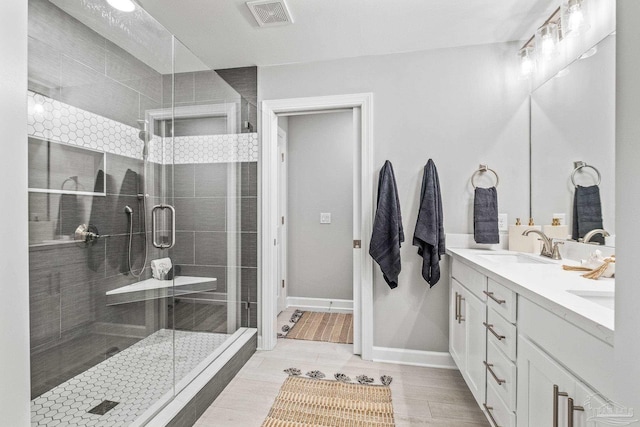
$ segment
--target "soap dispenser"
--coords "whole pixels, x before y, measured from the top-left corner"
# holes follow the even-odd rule
[[[516,225],[509,225],[509,250],[519,252],[533,252],[533,244],[529,236],[524,236],[521,234],[530,228],[520,222],[520,218],[516,218]]]
[[[534,234],[525,237],[523,234],[526,230],[532,229],[541,230],[541,226],[535,226],[531,217],[529,221],[529,226],[522,225],[519,217],[518,219],[517,217],[515,225],[509,225],[509,250],[520,252],[531,253],[539,252],[540,248],[540,244],[538,240],[538,236]]]
[[[560,218],[553,217],[551,225],[546,225],[543,227],[543,231],[549,238],[553,239],[553,238],[566,240],[569,236],[569,231],[567,225],[561,225]]]

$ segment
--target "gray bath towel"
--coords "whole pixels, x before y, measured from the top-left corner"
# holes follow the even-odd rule
[[[375,261],[379,264],[385,280],[392,289],[398,287],[398,278],[401,268],[400,248],[404,238],[400,206],[395,178],[391,163],[387,160],[380,171],[378,187],[377,207],[373,227],[373,231],[370,243],[369,253]]]
[[[418,255],[423,258],[422,275],[432,288],[439,281],[440,275],[439,261],[445,252],[445,237],[443,223],[443,214],[439,179],[436,167],[432,159],[429,159],[424,169],[420,201],[420,206],[415,230],[413,238],[413,245],[418,247]]]
[[[497,191],[495,187],[485,188],[476,187],[475,191],[474,204],[474,239],[476,243],[489,244],[499,243],[498,214]]]
[[[578,185],[575,190],[573,208],[572,234],[572,238],[576,240],[583,238],[585,234],[594,229],[602,229],[603,225],[600,194],[598,185],[583,187]],[[590,240],[604,245],[604,237],[601,235],[596,235]]]

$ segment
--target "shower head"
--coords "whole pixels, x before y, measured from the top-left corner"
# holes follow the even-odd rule
[[[133,210],[130,206],[126,205],[128,206],[125,206],[124,211],[127,215],[129,215],[133,214]]]

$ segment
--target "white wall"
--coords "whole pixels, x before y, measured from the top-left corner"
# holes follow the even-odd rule
[[[0,253],[0,292],[4,301],[0,314],[0,382],[0,424],[10,426],[28,426],[30,417],[29,332],[29,310],[27,200],[27,2],[23,0],[5,0],[0,3],[0,50],[2,57],[0,64],[0,116],[3,139],[0,148],[0,198],[3,202],[0,211],[1,234],[3,243]]]
[[[500,211],[508,213],[510,219],[527,216],[529,209],[529,164],[527,87],[518,79],[515,55],[519,45],[511,43],[348,59],[307,64],[296,64],[259,68],[259,100],[369,92],[374,93],[374,159],[377,169],[388,159],[394,164],[407,239],[401,251],[403,261],[398,288],[390,291],[376,265],[374,283],[374,346],[448,352],[447,298],[448,288],[447,280],[448,270],[443,262],[442,281],[431,289],[421,277],[421,261],[411,243],[417,214],[423,167],[429,158],[433,158],[438,168],[443,197],[445,230],[449,233],[472,233],[472,189],[469,179],[481,162],[486,163],[500,174],[499,199]]]
[[[353,148],[355,143],[352,111],[334,113],[293,116],[289,118],[288,127],[288,231],[288,296],[314,298],[342,299],[353,300],[353,189],[351,184],[353,175]],[[320,224],[320,212],[332,213],[332,224]]]
[[[640,234],[640,187],[636,178],[640,161],[640,93],[640,82],[637,71],[640,66],[640,51],[637,46],[640,35],[640,3],[636,0],[617,0],[617,7],[616,122],[616,223],[618,230],[616,241],[617,259],[616,276],[615,368],[616,375],[615,380],[616,395],[614,399],[624,405],[635,409],[636,418],[640,417],[640,355],[640,311],[637,306],[640,301],[640,281],[637,267],[640,256],[640,246],[637,241]]]

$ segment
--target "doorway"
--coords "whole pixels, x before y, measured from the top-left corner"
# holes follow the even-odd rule
[[[262,182],[261,205],[262,232],[261,237],[261,302],[259,348],[271,350],[276,344],[276,315],[283,307],[282,292],[277,289],[282,287],[282,256],[287,250],[282,233],[287,231],[282,226],[281,170],[280,166],[282,155],[278,124],[278,115],[316,114],[339,110],[350,110],[353,117],[353,126],[356,142],[353,146],[353,227],[352,256],[354,335],[354,353],[359,354],[366,360],[371,359],[373,327],[373,301],[372,288],[373,264],[371,258],[364,254],[362,248],[367,248],[371,233],[374,208],[372,150],[372,94],[357,94],[310,98],[300,98],[262,102],[262,121],[263,133],[261,178]]]

